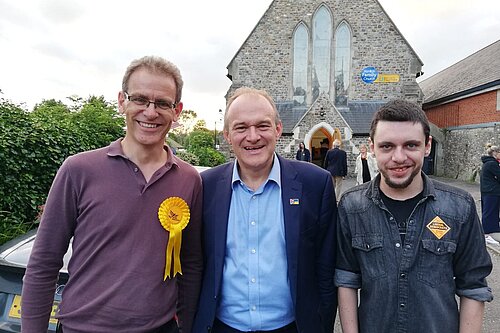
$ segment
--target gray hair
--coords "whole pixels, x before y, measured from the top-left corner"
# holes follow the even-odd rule
[[[176,94],[175,103],[181,102],[183,84],[183,80],[180,71],[176,65],[169,61],[157,56],[145,56],[135,60],[133,60],[127,68],[122,81],[122,91],[127,93],[128,89],[128,85],[130,77],[135,71],[141,68],[145,68],[149,71],[153,73],[157,73],[172,77],[175,83],[176,87]]]
[[[277,124],[281,122],[281,120],[275,103],[273,99],[267,91],[248,87],[241,87],[236,89],[229,99],[228,99],[226,107],[226,111],[224,115],[224,130],[228,132],[228,111],[232,103],[239,97],[246,94],[261,96],[265,98],[269,102],[272,107],[273,111],[275,115],[275,123]]]

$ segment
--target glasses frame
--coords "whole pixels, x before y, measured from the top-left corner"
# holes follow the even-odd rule
[[[124,94],[126,99],[134,104],[138,106],[145,107],[146,110],[150,105],[151,104],[153,104],[155,109],[168,110],[173,110],[177,107],[178,103],[174,102],[170,103],[173,104],[169,107],[163,108],[156,103],[161,102],[167,102],[169,101],[162,100],[156,101],[152,101],[144,97],[140,96],[130,95],[127,91],[123,91]],[[131,99],[135,97],[142,99],[148,103],[142,105],[138,103],[137,104],[137,100],[133,100]]]

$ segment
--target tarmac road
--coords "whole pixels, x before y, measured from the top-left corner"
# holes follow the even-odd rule
[[[492,302],[486,303],[485,310],[482,333],[500,333],[500,246],[497,246],[488,244],[487,247],[493,263],[493,269],[488,279],[488,283],[492,290],[495,299]],[[463,189],[469,192],[475,200],[479,216],[481,215],[480,189],[478,183],[471,183],[449,178],[430,176],[434,179]],[[343,183],[343,191],[355,185],[355,178],[346,178]],[[334,332],[342,332],[337,313],[337,318],[335,323]]]

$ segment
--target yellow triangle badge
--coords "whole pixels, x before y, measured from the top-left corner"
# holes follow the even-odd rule
[[[440,239],[447,233],[452,229],[438,216],[436,216],[427,226],[428,229],[439,239]]]

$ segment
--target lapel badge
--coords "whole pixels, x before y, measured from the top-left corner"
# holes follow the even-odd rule
[[[299,199],[290,199],[290,205],[299,205]]]
[[[436,216],[433,220],[432,219],[428,225],[427,224],[427,229],[431,231],[434,235],[436,238],[440,239],[447,233],[452,229],[438,216]]]

